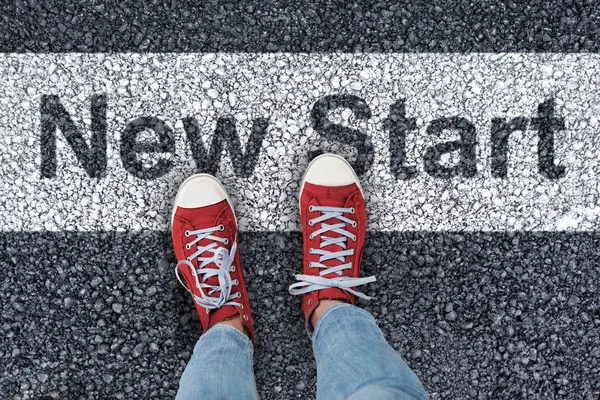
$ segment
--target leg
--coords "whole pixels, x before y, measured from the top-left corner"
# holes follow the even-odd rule
[[[181,378],[179,390],[176,399],[181,400],[204,399],[258,399],[252,366],[253,354],[253,347],[250,339],[236,328],[223,324],[217,324],[200,337],[195,347],[192,357]]]
[[[349,304],[337,304],[326,309],[318,320],[313,336],[313,344],[317,365],[317,399],[349,399],[353,400],[372,399],[427,399],[427,395],[418,378],[402,358],[385,340],[373,317],[366,311]]]
[[[204,332],[195,346],[194,353],[182,376],[177,399],[257,399],[257,394],[252,367],[254,335],[253,323],[247,291],[240,261],[237,240],[238,234],[237,221],[225,189],[217,179],[207,174],[197,174],[184,181],[176,196],[171,219],[172,239],[177,260],[176,275],[182,284],[181,275],[185,281],[184,287],[191,293]]]
[[[300,210],[303,234],[304,251],[303,274],[294,275],[297,281],[289,287],[290,294],[303,295],[302,307],[308,332],[315,326],[313,340],[314,350],[317,363],[317,399],[335,399],[427,399],[426,394],[420,382],[401,357],[388,345],[370,313],[353,306],[356,295],[369,301],[370,297],[358,291],[357,287],[375,281],[375,276],[360,278],[360,265],[364,247],[367,226],[365,198],[357,176],[349,163],[342,158],[332,154],[324,154],[314,159],[310,164],[303,178],[300,194]]]

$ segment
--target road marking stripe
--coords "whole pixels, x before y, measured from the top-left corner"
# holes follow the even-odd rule
[[[600,113],[600,56],[592,54],[277,54],[0,54],[0,184],[3,188],[0,203],[0,223],[3,231],[117,230],[168,229],[170,204],[180,182],[197,169],[186,130],[209,143],[218,125],[223,132],[237,132],[242,150],[246,150],[254,134],[256,161],[247,154],[234,162],[226,151],[217,173],[232,196],[242,231],[298,231],[297,189],[311,152],[321,149],[339,153],[354,162],[358,153],[366,170],[362,178],[368,204],[369,229],[385,231],[595,230],[600,228],[600,137],[598,133]],[[106,167],[100,178],[91,178],[60,130],[57,134],[55,173],[52,178],[43,178],[41,145],[43,100],[54,113],[58,103],[70,114],[76,128],[90,139],[94,121],[90,109],[93,95],[105,97],[107,154]],[[445,131],[436,139],[427,128],[440,117],[460,117],[473,126],[476,142],[476,172],[450,178],[436,177],[425,169],[426,152],[438,143],[456,139],[459,131]],[[161,157],[169,167],[168,174],[144,180],[127,171],[123,162],[124,132],[133,132],[141,117],[165,122],[161,129],[173,132],[174,154],[149,156],[138,167],[151,166]],[[554,164],[564,167],[564,177],[550,178],[539,172],[538,131],[534,129],[540,106],[552,100],[555,117],[564,119],[565,129],[555,131]],[[390,164],[390,128],[390,108],[403,99],[407,118],[413,118],[417,128],[406,133],[406,164],[416,168],[411,179],[396,178],[398,157]],[[493,118],[511,120],[520,116],[527,120],[527,129],[510,134],[506,178],[494,178],[491,163]],[[368,145],[358,147],[324,139],[318,128],[328,125],[314,121],[318,114],[332,123],[360,131]],[[353,110],[340,108],[315,113],[315,105],[333,95],[342,96]],[[453,166],[459,161],[456,152],[442,157],[442,166]],[[149,139],[156,141],[156,134],[140,133]]]

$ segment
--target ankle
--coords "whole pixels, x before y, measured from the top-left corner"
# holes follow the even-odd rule
[[[216,323],[215,325],[220,324],[228,325],[233,327],[235,328],[247,336],[250,337],[248,330],[243,324],[240,316],[239,315],[229,319],[223,320]]]
[[[334,305],[339,304],[344,304],[345,302],[341,300],[337,300],[323,299],[324,300],[320,300],[319,304],[315,309],[310,317],[310,322],[314,329],[314,327],[316,327],[318,320],[323,312],[328,308]]]

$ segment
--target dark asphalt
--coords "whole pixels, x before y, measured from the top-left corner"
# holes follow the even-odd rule
[[[48,0],[44,1],[17,0],[4,2],[0,7],[0,52],[280,52],[576,52],[598,52],[600,48],[600,8],[597,0],[557,0],[501,1],[485,0],[474,2],[469,0],[363,1],[328,0],[323,2],[303,0],[231,0],[221,1],[165,0],[139,1],[135,0],[81,1]]]
[[[379,299],[361,305],[373,313],[388,339],[421,378],[432,399],[516,399],[596,399],[600,390],[600,261],[598,233],[368,233],[363,275],[377,274],[379,281],[366,289]],[[192,301],[173,276],[174,260],[168,235],[154,232],[135,233],[3,233],[0,237],[0,295],[1,301],[0,398],[172,398],[200,331]],[[313,398],[316,375],[309,339],[304,330],[299,299],[287,294],[287,286],[293,281],[291,270],[301,269],[301,236],[297,233],[241,233],[240,248],[257,328],[256,373],[259,392],[264,399]]]

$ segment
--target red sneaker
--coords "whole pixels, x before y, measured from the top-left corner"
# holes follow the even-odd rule
[[[376,281],[374,276],[363,278],[358,278],[364,245],[366,228],[366,213],[363,192],[355,172],[344,158],[331,154],[324,154],[314,159],[310,164],[303,179],[300,195],[300,209],[302,225],[304,248],[303,274],[295,275],[297,282],[291,285],[289,290],[292,295],[303,294],[303,311],[308,325],[309,317],[322,299],[338,299],[354,305],[355,295],[368,300],[372,298],[356,291],[356,286]]]
[[[204,333],[216,323],[239,315],[243,324],[247,329],[254,344],[253,321],[249,305],[247,291],[240,262],[237,244],[237,222],[226,191],[217,179],[207,174],[196,174],[185,180],[180,187],[176,197],[172,215],[172,239],[177,260],[176,275],[183,286],[179,273],[183,275],[186,289],[192,294]]]

